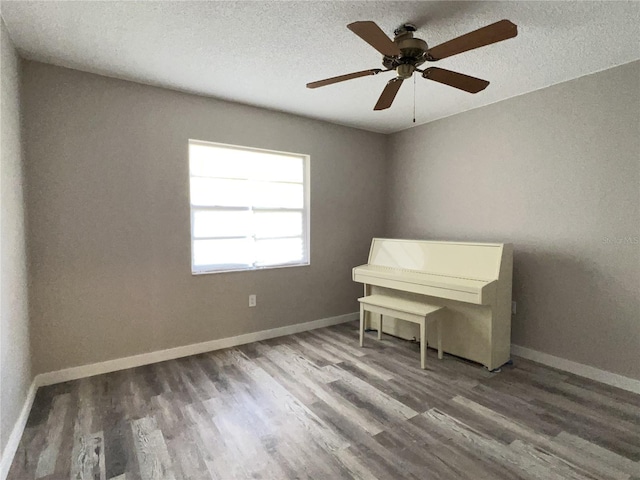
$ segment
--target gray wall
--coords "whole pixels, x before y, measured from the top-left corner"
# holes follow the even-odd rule
[[[391,135],[389,150],[391,179],[389,188],[388,225],[392,236],[440,239],[514,242],[514,296],[519,308],[513,320],[513,343],[640,380],[640,62],[635,62]]]
[[[351,281],[351,267],[366,262],[370,238],[383,232],[385,197],[377,194],[385,181],[385,136],[289,115],[200,97],[33,62],[25,61],[23,84],[28,191],[31,309],[36,373],[50,371],[355,312],[360,288]],[[191,276],[187,142],[188,138],[311,154],[311,266],[305,267],[196,276]],[[248,294],[257,293],[258,307],[248,309]]]
[[[29,347],[29,332],[27,292],[27,265],[25,249],[25,229],[23,201],[23,182],[20,114],[19,75],[20,61],[7,34],[5,24],[0,18],[0,75],[1,79],[0,120],[0,457],[4,452],[8,439],[23,406],[32,380]]]
[[[38,373],[353,312],[360,289],[350,281],[350,267],[365,262],[370,238],[376,235],[446,239],[508,241],[515,243],[514,297],[519,303],[513,326],[513,343],[639,379],[640,309],[639,301],[640,225],[640,62],[636,62],[385,137],[307,119],[141,85],[32,62],[24,62],[24,90],[31,274],[32,346]],[[200,276],[190,275],[187,142],[191,138],[311,154],[311,267]],[[258,308],[246,307],[248,293],[258,294]]]

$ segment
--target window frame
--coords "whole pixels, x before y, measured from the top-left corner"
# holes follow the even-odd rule
[[[195,276],[212,274],[238,272],[246,272],[275,269],[310,266],[310,155],[305,154],[228,144],[188,138],[187,144],[190,221],[190,236],[191,274]],[[190,153],[190,148],[192,144],[223,148],[293,157],[302,160],[303,168],[303,204],[302,208],[289,208],[229,206],[200,206],[192,204],[191,191],[191,179],[199,176],[191,174]],[[194,240],[215,240],[252,238],[256,241],[255,232],[250,236],[209,237],[199,238],[194,237],[194,215],[195,211],[227,211],[298,212],[302,213],[302,235],[260,238],[260,240],[295,238],[302,238],[303,248],[303,257],[301,261],[294,261],[270,265],[256,265],[254,260],[253,265],[247,267],[239,264],[230,264],[222,266],[215,264],[196,266],[194,260]],[[298,185],[298,182],[277,182],[272,183],[290,183]],[[203,177],[207,178],[224,178],[222,177]]]

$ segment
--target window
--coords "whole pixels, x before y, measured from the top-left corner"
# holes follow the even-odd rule
[[[192,273],[196,274],[226,271],[250,270],[309,264],[309,218],[308,156],[190,140],[189,145]]]

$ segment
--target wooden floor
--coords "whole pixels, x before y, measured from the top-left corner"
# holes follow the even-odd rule
[[[8,478],[12,479],[115,479],[119,480],[176,479],[432,479],[640,479],[640,396],[516,358],[515,365],[493,374],[478,366],[447,355],[441,362],[430,349],[426,372],[419,369],[419,345],[386,336],[380,343],[369,332],[365,349],[358,348],[357,324],[348,324],[47,387],[40,389]]]

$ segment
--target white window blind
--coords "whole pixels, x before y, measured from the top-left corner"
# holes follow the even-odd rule
[[[308,156],[189,140],[192,270],[194,274],[300,265],[307,265],[309,261],[309,227]]]

